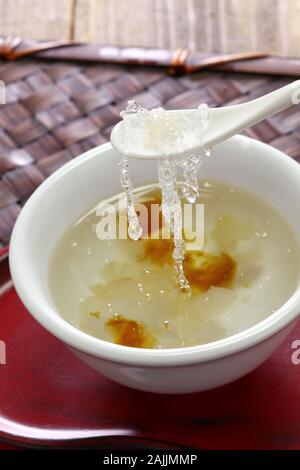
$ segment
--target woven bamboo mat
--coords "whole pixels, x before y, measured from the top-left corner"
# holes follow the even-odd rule
[[[194,107],[205,101],[210,106],[234,104],[260,96],[292,81],[295,78],[237,74],[223,74],[215,72],[205,72],[176,78],[168,76],[165,70],[140,67],[68,63],[27,60],[0,64],[0,79],[7,84],[7,104],[0,106],[0,247],[8,244],[14,223],[25,201],[38,186],[53,172],[66,162],[83,152],[108,140],[112,126],[119,120],[119,113],[126,105],[127,99],[134,99],[142,106],[150,108],[162,105],[168,109]],[[300,160],[300,114],[297,107],[293,107],[246,131],[247,135],[269,143],[285,152],[295,159]]]

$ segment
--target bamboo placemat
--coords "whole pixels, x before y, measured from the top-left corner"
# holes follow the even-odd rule
[[[210,106],[221,106],[235,104],[255,98],[293,81],[296,77],[202,71],[193,74],[176,77],[168,75],[166,68],[77,62],[51,61],[31,58],[0,63],[0,79],[6,83],[7,103],[0,106],[0,247],[8,244],[14,223],[24,203],[32,193],[48,176],[62,165],[83,152],[108,140],[112,126],[118,122],[120,112],[126,105],[127,99],[134,99],[142,106],[148,108],[163,106],[169,109],[195,107],[204,101]],[[247,130],[246,134],[277,147],[296,159],[300,160],[300,110],[295,106]]]

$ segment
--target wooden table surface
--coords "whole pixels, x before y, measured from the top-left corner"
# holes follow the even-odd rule
[[[125,0],[47,0],[47,9],[43,0],[0,0],[0,35],[17,35],[45,39],[71,39],[123,46],[153,46],[170,48],[185,47],[210,52],[229,52],[262,50],[288,56],[300,56],[300,0]]]
[[[44,446],[48,448],[72,446],[93,447],[99,449],[129,449],[136,444],[169,449],[183,446],[192,449],[263,449],[300,450],[299,424],[300,418],[299,397],[300,393],[299,366],[291,357],[295,349],[292,344],[300,338],[300,323],[271,358],[254,371],[237,381],[214,390],[186,395],[160,395],[130,389],[112,382],[80,361],[56,338],[39,325],[28,313],[13,288],[3,289],[0,298],[0,325],[1,339],[6,342],[7,357],[6,364],[0,366],[0,438],[28,447]]]
[[[0,443],[0,451],[7,450],[18,450],[21,448],[14,446],[13,446],[9,444],[4,443]]]

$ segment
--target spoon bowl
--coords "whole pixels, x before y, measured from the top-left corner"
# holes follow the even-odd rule
[[[300,103],[300,80],[297,81],[263,96],[251,101],[233,106],[209,109],[209,126],[198,136],[194,136],[193,140],[185,139],[186,145],[177,152],[171,153],[164,153],[163,148],[150,149],[148,145],[138,146],[133,152],[131,145],[129,148],[124,137],[124,121],[119,122],[113,129],[111,133],[111,144],[118,152],[129,157],[144,159],[177,158],[181,158],[189,154],[196,153],[204,149],[208,149],[214,145],[223,141],[251,126],[290,106]],[[175,110],[165,111],[165,116],[175,117],[179,123],[188,120],[192,129],[197,129],[197,125],[199,120],[199,109],[192,109],[188,110]]]

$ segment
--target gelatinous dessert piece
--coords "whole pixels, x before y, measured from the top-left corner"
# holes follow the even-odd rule
[[[155,341],[151,334],[148,333],[143,323],[128,319],[122,315],[117,314],[107,321],[106,325],[112,333],[114,342],[118,344],[131,347],[142,348],[152,348]]]
[[[211,286],[228,288],[232,287],[232,282],[235,276],[237,264],[229,254],[225,253],[215,254],[202,251],[196,252],[187,252],[184,262],[184,267],[186,275],[192,287],[206,292]]]

